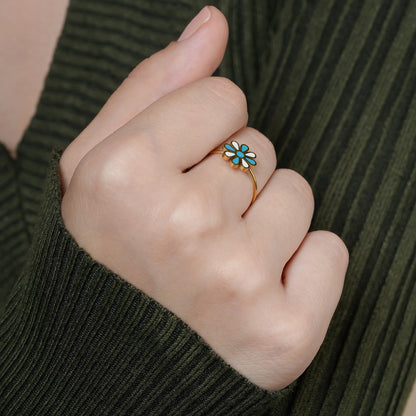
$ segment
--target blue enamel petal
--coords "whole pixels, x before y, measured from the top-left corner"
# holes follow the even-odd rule
[[[254,160],[247,157],[245,157],[245,160],[249,163],[254,166],[255,164],[256,166],[256,162]]]
[[[241,160],[237,157],[236,157],[232,160],[232,164],[233,162],[236,166],[237,165],[239,164],[239,160]]]
[[[235,148],[228,144],[225,144],[224,147],[229,150],[235,152],[236,150]]]
[[[248,150],[248,146],[244,144],[242,145],[240,150],[243,152],[247,151]]]

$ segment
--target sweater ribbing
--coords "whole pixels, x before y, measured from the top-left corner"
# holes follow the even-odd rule
[[[289,167],[302,173],[312,185],[316,201],[313,229],[329,229],[340,234],[350,249],[350,264],[342,297],[324,343],[312,364],[300,379],[294,394],[287,402],[284,415],[400,415],[416,375],[416,291],[415,287],[416,205],[415,178],[416,170],[416,53],[416,4],[408,0],[379,1],[375,0],[255,1],[222,0],[214,3],[226,13],[230,26],[230,41],[225,58],[217,73],[232,79],[247,93],[250,124],[265,133],[275,145],[279,167]],[[163,47],[178,36],[186,22],[197,12],[203,2],[134,0],[100,1],[71,0],[65,25],[37,111],[20,146],[17,164],[18,188],[28,233],[32,234],[39,212],[52,146],[64,147],[82,130],[128,73],[140,60]]]

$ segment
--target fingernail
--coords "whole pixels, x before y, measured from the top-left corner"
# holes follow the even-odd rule
[[[186,27],[179,38],[178,37],[178,41],[182,41],[187,39],[191,37],[199,28],[200,27],[209,20],[211,16],[211,12],[208,6],[205,6],[193,19]]]

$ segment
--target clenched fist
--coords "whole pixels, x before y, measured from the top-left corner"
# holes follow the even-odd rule
[[[228,363],[254,383],[267,390],[279,390],[291,383],[306,369],[319,349],[339,299],[348,262],[348,251],[338,236],[326,231],[308,232],[314,208],[312,191],[307,182],[294,171],[276,168],[276,156],[272,143],[257,130],[247,127],[247,107],[244,93],[229,79],[211,76],[223,57],[228,35],[226,19],[218,10],[211,6],[203,9],[176,42],[141,63],[120,86],[93,121],[65,151],[60,162],[63,191],[62,213],[66,227],[76,240],[89,254],[177,315],[199,334]],[[246,144],[256,155],[257,166],[253,168],[258,184],[258,197],[252,205],[252,184],[249,174],[230,167],[219,155],[209,153],[231,139]]]

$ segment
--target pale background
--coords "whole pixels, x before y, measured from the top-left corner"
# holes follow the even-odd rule
[[[416,416],[416,382],[415,385],[414,384],[413,389],[406,406],[405,411],[403,415],[406,416]]]

